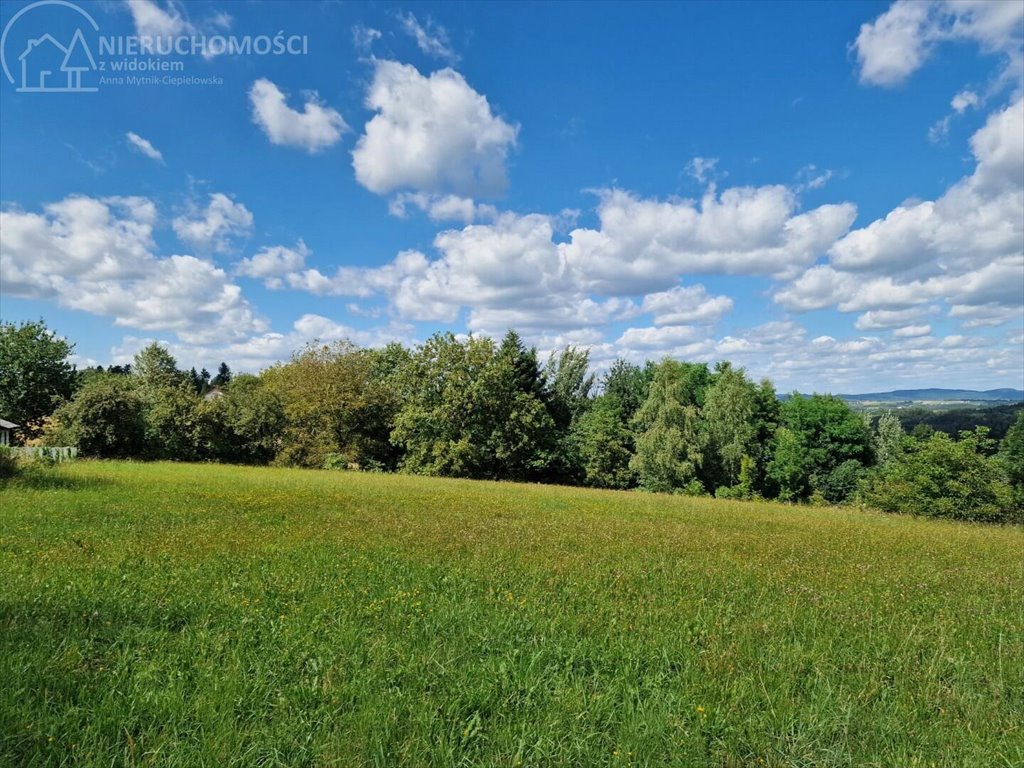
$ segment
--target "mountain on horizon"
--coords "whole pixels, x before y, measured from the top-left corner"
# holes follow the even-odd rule
[[[1024,390],[1009,388],[1000,388],[988,390],[927,388],[921,389],[893,390],[895,391],[855,394],[842,394],[838,396],[844,400],[865,401],[892,401],[896,402],[909,401],[1007,401],[1011,402],[1024,401]]]
[[[920,402],[924,401],[939,402],[961,402],[1013,403],[1024,402],[1024,390],[1009,388],[1001,388],[986,390],[924,388],[854,394],[841,394],[835,395],[841,399],[852,402]],[[780,399],[788,399],[792,394],[780,394]],[[798,393],[805,396],[807,393]]]

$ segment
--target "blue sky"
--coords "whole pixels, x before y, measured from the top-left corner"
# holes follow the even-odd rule
[[[587,346],[598,369],[617,357],[731,360],[789,390],[868,391],[917,386],[1024,387],[1024,109],[1022,105],[1024,5],[1002,2],[965,6],[943,2],[523,4],[501,3],[171,2],[77,2],[100,29],[64,3],[4,3],[5,60],[15,82],[0,80],[0,317],[10,322],[41,317],[75,343],[79,364],[122,362],[151,340],[164,341],[184,366],[260,369],[314,339],[413,343],[440,329],[497,335],[514,326],[543,352],[568,343]],[[90,93],[21,92],[21,52],[45,35],[65,45],[80,27],[98,65],[82,75]],[[114,56],[98,38],[166,41],[172,52]],[[179,69],[137,85],[118,66],[129,60]],[[281,32],[295,52],[261,55],[253,49]],[[27,73],[30,83],[64,84],[65,72],[40,76],[41,65]],[[220,54],[215,36],[251,46]]]

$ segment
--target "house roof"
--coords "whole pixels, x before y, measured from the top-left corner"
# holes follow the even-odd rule
[[[19,425],[5,420],[0,417],[0,428],[5,429],[13,429],[19,427]]]
[[[215,386],[210,388],[203,396],[205,400],[211,400],[218,399],[225,396],[227,394],[223,388]]]

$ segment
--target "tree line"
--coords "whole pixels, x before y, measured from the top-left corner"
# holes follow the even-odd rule
[[[439,333],[411,349],[395,342],[379,349],[364,349],[347,342],[310,345],[256,375],[234,374],[224,362],[216,374],[181,370],[168,350],[155,343],[137,353],[131,365],[77,371],[67,362],[73,348],[39,322],[0,326],[0,415],[25,424],[24,437],[43,445],[77,445],[83,454],[97,457],[216,461],[554,483],[602,488],[834,504],[860,502],[881,510],[973,520],[1024,521],[1024,414],[1020,414],[1000,445],[982,427],[960,433],[955,439],[941,432],[906,435],[897,415],[864,416],[833,395],[793,396],[781,402],[770,380],[753,381],[740,367],[665,359],[640,365],[617,359],[600,379],[591,372],[588,351],[570,345],[544,360],[512,330],[500,339]]]

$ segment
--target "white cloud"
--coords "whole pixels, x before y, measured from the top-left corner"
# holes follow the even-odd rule
[[[945,145],[948,139],[950,126],[954,115],[948,115],[936,122],[929,128],[928,137],[929,141],[934,144]]]
[[[675,325],[671,326],[634,328],[628,328],[614,344],[634,350],[665,350],[674,348],[697,339],[698,333],[693,327]]]
[[[812,337],[802,325],[790,320],[764,323],[718,339],[691,327],[630,328],[612,343],[595,343],[590,346],[591,357],[598,367],[605,367],[618,356],[637,362],[668,356],[686,360],[712,363],[724,359],[746,368],[752,378],[771,377],[779,391],[862,392],[907,387],[933,386],[936,381],[954,381],[977,387],[1006,386],[1008,382],[1019,382],[1024,368],[1024,345],[1013,346],[985,337],[957,335],[936,338],[930,335],[906,337],[834,337],[826,334]]]
[[[645,295],[641,308],[641,312],[653,314],[653,321],[657,325],[713,324],[733,309],[733,300],[727,296],[710,296],[703,285],[699,284],[687,287],[678,286],[667,291]]]
[[[997,326],[1016,321],[1019,325],[1024,319],[1024,305],[1016,306],[1004,306],[997,303],[976,305],[962,305],[956,304],[951,307],[949,315],[959,320],[962,327],[967,329]]]
[[[136,35],[139,39],[143,52],[148,55],[166,55],[174,50],[170,44],[177,37],[219,33],[230,28],[233,20],[231,16],[224,12],[218,12],[196,23],[189,19],[184,3],[174,0],[124,0],[133,20]],[[204,59],[210,59],[222,52],[207,49],[201,52]]]
[[[315,92],[306,92],[306,101],[301,111],[293,110],[286,102],[286,95],[270,80],[263,78],[254,81],[249,92],[253,120],[264,132],[273,144],[300,148],[310,153],[317,153],[338,142],[349,127],[339,112],[323,104]]]
[[[461,230],[442,231],[433,243],[443,256],[413,279],[403,281],[394,297],[395,306],[405,316],[423,320],[454,320],[462,306],[484,309],[515,309],[528,302],[533,310],[537,301],[558,304],[562,295],[573,286],[564,272],[558,248],[554,242],[551,220],[547,216],[505,214],[492,224],[468,226]]]
[[[115,325],[141,329],[172,331],[189,343],[206,343],[241,338],[266,330],[266,325],[223,271],[207,261],[183,254],[161,258],[154,255],[153,228],[158,216],[152,202],[143,198],[105,198],[71,197],[44,207],[42,214],[13,209],[0,213],[0,226],[4,233],[0,246],[0,284],[6,295],[54,299],[62,306],[112,318]]]
[[[990,115],[985,125],[971,137],[971,147],[978,163],[974,173],[954,185],[938,200],[904,204],[864,228],[853,231],[835,245],[831,252],[833,265],[852,270],[900,270],[930,264],[934,271],[947,271],[959,264],[976,264],[1019,252],[1024,241],[1024,225],[1020,212],[1024,207],[1024,102],[1019,100],[1005,109]]]
[[[358,24],[352,27],[353,43],[356,49],[364,53],[369,52],[374,42],[382,37],[382,33],[378,30],[361,24]]]
[[[893,331],[893,336],[899,338],[910,338],[930,335],[932,331],[932,327],[927,323],[922,325],[911,325],[898,328]]]
[[[499,215],[497,210],[493,205],[475,203],[473,199],[456,195],[431,195],[423,193],[400,193],[389,201],[389,213],[400,218],[406,218],[408,214],[407,207],[412,206],[426,213],[432,221],[456,221],[466,224],[484,220],[495,220]]]
[[[290,273],[297,272],[304,268],[306,258],[312,253],[300,238],[294,248],[290,248],[283,246],[268,246],[261,249],[251,257],[243,259],[236,264],[235,274],[248,277],[265,279],[269,282],[282,277]],[[277,283],[269,283],[273,287],[279,287]]]
[[[425,25],[419,23],[413,13],[396,14],[404,32],[414,39],[419,49],[425,54],[439,58],[453,64],[458,62],[459,57],[451,47],[447,32],[444,28],[428,18]]]
[[[366,106],[377,113],[366,125],[353,153],[353,164],[357,180],[369,190],[381,194],[403,189],[426,193],[451,193],[468,197],[501,193],[506,184],[505,162],[510,148],[515,146],[518,128],[494,115],[486,98],[471,88],[460,74],[451,69],[443,69],[425,77],[411,66],[391,61],[377,61],[374,76],[366,97]]]
[[[126,133],[127,140],[142,154],[149,158],[164,163],[162,153],[153,146],[152,143],[133,132],[130,131]]]
[[[353,296],[368,297],[378,293],[389,294],[396,290],[400,282],[405,278],[423,273],[427,267],[427,259],[421,252],[409,250],[401,252],[391,263],[375,268],[349,267],[345,266],[339,267],[333,276],[326,276],[317,269],[308,269],[287,274],[283,281],[291,288],[325,296]]]
[[[174,331],[182,340],[192,343],[216,343],[223,340],[243,338],[254,332],[265,330],[266,325],[242,296],[240,288],[230,282],[225,272],[211,263],[191,256],[174,255],[163,259],[155,259],[144,279],[132,281],[111,281],[80,286],[63,294],[60,303],[71,308],[114,318],[115,325],[147,330]]]
[[[173,0],[169,0],[162,5],[154,0],[125,0],[130,11],[135,27],[135,34],[140,37],[161,38],[174,37],[192,33],[195,28],[188,20],[182,7]]]
[[[234,238],[246,235],[251,230],[253,223],[252,213],[241,203],[237,203],[223,193],[214,193],[209,195],[209,203],[205,209],[199,210],[193,206],[189,213],[175,218],[172,225],[175,232],[181,241],[204,252],[230,252]]]
[[[975,108],[979,107],[981,102],[979,96],[971,90],[964,90],[955,95],[951,101],[951,107],[957,114],[961,114],[969,108]]]
[[[938,307],[917,307],[905,310],[876,310],[867,312],[859,316],[854,325],[859,330],[878,330],[904,326],[938,311]]]
[[[175,357],[181,367],[209,365],[221,360],[229,361],[233,370],[256,372],[276,362],[287,359],[295,351],[312,342],[328,343],[346,339],[365,347],[379,347],[396,340],[408,344],[415,342],[411,326],[395,323],[369,329],[362,329],[342,324],[321,315],[306,313],[295,320],[288,332],[262,331],[245,338],[224,342],[216,340],[161,341]],[[158,339],[129,336],[123,339],[122,343],[111,350],[114,363],[130,363],[134,354]]]
[[[694,157],[687,165],[687,172],[697,181],[702,184],[710,180],[719,161],[719,158]]]
[[[684,200],[641,200],[617,189],[601,192],[598,229],[577,228],[556,240],[556,233],[576,218],[576,211],[555,215],[485,212],[469,199],[406,192],[394,198],[393,205],[422,207],[439,219],[442,204],[450,208],[443,218],[488,220],[439,233],[433,242],[438,258],[406,254],[390,264],[376,268],[341,267],[333,276],[312,268],[287,274],[281,282],[290,287],[320,295],[384,295],[396,316],[415,321],[453,323],[462,316],[471,331],[500,333],[510,326],[536,332],[576,333],[647,313],[655,326],[712,325],[733,308],[729,296],[711,296],[702,285],[680,286],[680,276],[697,272],[736,274],[790,274],[812,262],[846,231],[855,214],[852,205],[825,206],[798,214],[796,197],[784,187],[727,189],[719,195],[711,189],[700,204]]]
[[[0,268],[4,293],[27,297],[56,297],[68,282],[97,282],[122,278],[133,279],[143,276],[150,266],[156,208],[150,201],[138,197],[96,199],[82,196],[72,196],[45,206],[42,214],[13,209],[0,212]]]
[[[907,308],[941,299],[950,305],[986,305],[1019,306],[1024,297],[1024,146],[1024,103],[1020,99],[992,115],[970,140],[977,163],[974,173],[955,183],[937,200],[904,203],[861,229],[853,230],[829,249],[829,263],[810,268],[791,283],[775,291],[775,300],[795,312],[835,306],[842,311]]]
[[[885,86],[899,85],[922,66],[938,43],[949,41],[970,41],[978,44],[984,52],[1001,54],[1006,61],[1001,79],[1021,80],[1022,23],[1024,19],[1024,4],[999,0],[983,0],[975,2],[960,0],[898,0],[873,22],[863,24],[853,47],[857,55],[861,81],[866,84]]]
[[[553,295],[548,297],[524,298],[509,306],[492,305],[474,306],[470,311],[466,320],[468,328],[476,332],[498,337],[509,329],[517,329],[530,336],[556,334],[568,338],[576,335],[599,333],[598,329],[612,320],[634,315],[635,308],[631,301],[618,298],[598,300],[580,295]]]
[[[972,136],[970,141],[973,153],[977,159],[978,165],[970,184],[982,192],[991,192],[1005,189],[1019,191],[1024,184],[1024,99],[1019,97],[1006,108],[989,116],[985,125]]]
[[[827,205],[799,214],[795,195],[784,186],[730,188],[719,194],[711,188],[699,204],[691,200],[643,200],[621,190],[604,190],[598,209],[601,229],[576,229],[571,234],[572,242],[564,247],[567,264],[591,290],[604,294],[649,292],[671,288],[679,275],[699,273],[791,275],[806,267],[847,231],[856,214],[851,204]]]
[[[801,192],[809,189],[814,190],[822,189],[831,180],[834,175],[833,171],[829,169],[819,169],[815,164],[810,164],[801,169],[797,176],[797,183],[794,191]]]

